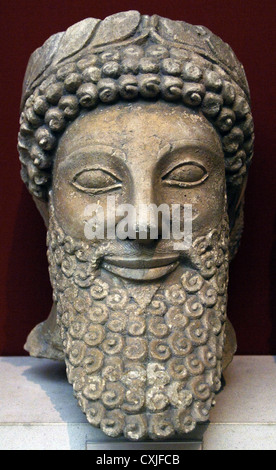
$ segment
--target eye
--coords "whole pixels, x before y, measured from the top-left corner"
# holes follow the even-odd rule
[[[189,187],[194,186],[200,184],[208,178],[208,174],[205,168],[201,165],[197,163],[193,162],[188,162],[186,163],[181,163],[164,175],[163,174],[162,179],[166,184],[175,186],[184,187]]]
[[[106,170],[100,169],[88,169],[80,172],[73,178],[72,184],[78,189],[84,192],[93,194],[113,190],[121,187],[121,181],[114,175]]]

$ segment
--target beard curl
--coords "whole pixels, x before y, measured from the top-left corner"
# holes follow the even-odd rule
[[[131,293],[127,282],[99,268],[99,260],[112,249],[108,240],[93,246],[66,235],[60,226],[52,209],[48,234],[48,253],[51,280],[57,305],[58,321],[62,339],[69,382],[73,385],[74,393],[89,422],[111,437],[123,435],[129,440],[154,439],[166,439],[188,433],[194,429],[197,423],[207,421],[215,394],[220,389],[221,368],[225,331],[228,273],[228,222],[225,214],[219,227],[194,240],[189,256],[192,264],[188,267],[182,263],[177,269],[179,276],[177,282],[170,275],[158,283],[151,298],[146,306],[141,306]]]

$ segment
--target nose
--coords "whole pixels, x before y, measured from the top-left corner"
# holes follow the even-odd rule
[[[135,239],[139,244],[144,245],[148,245],[154,243],[159,237],[159,228],[158,219],[156,214],[153,208],[153,204],[152,202],[148,204],[141,203],[137,206],[136,217],[136,223],[134,229]]]
[[[135,209],[135,219],[134,230],[135,240],[142,245],[149,245],[157,242],[160,237],[160,222],[158,217],[157,208],[155,201],[153,184],[149,175],[145,175],[142,181],[137,181],[134,189],[133,202]]]
[[[128,202],[121,205],[120,209],[116,211],[118,216],[116,220],[116,232],[118,237],[123,240],[131,241],[135,240],[139,245],[146,245],[155,244],[161,238],[163,221],[163,213],[157,212],[156,195],[154,188],[154,178],[152,172],[152,165],[148,165],[147,171],[141,172],[141,165],[136,165],[132,171],[132,183]],[[125,210],[127,213],[127,224],[125,218]],[[125,228],[127,225],[127,231]]]

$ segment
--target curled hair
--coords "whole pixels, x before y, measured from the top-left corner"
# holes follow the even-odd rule
[[[93,54],[81,60],[77,63],[73,62],[61,67],[41,84],[27,100],[21,115],[21,122],[19,138],[19,147],[23,179],[32,194],[38,198],[46,200],[48,191],[51,185],[51,169],[58,140],[68,125],[82,112],[94,109],[99,103],[112,104],[121,100],[133,101],[140,97],[147,100],[158,99],[179,103],[202,112],[213,125],[220,136],[225,156],[226,180],[232,185],[240,185],[252,155],[253,135],[253,122],[249,106],[242,91],[237,85],[230,82],[219,68],[206,63],[204,69],[190,61],[182,61],[170,56],[170,50],[158,45],[146,47],[137,46],[98,55]]]
[[[56,148],[60,137],[70,123],[79,115],[92,110],[101,103],[107,105],[122,101],[132,102],[138,99],[164,101],[182,104],[203,114],[212,124],[220,137],[224,153],[230,225],[235,252],[242,229],[242,205],[240,197],[245,186],[247,173],[253,153],[253,121],[250,109],[249,91],[242,65],[238,61],[230,47],[205,28],[162,18],[142,16],[136,11],[114,14],[102,21],[89,18],[52,37],[31,57],[25,80],[18,146],[22,168],[22,178],[32,195],[41,200],[47,201],[52,182],[52,169]],[[74,35],[76,30],[80,34],[77,47]],[[116,33],[124,27],[126,33]]]

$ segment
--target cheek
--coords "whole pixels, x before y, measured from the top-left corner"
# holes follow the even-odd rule
[[[223,171],[217,171],[202,184],[191,188],[183,188],[168,186],[160,186],[158,191],[156,191],[156,204],[158,205],[162,203],[170,204],[180,204],[182,209],[181,214],[181,228],[183,231],[183,209],[187,203],[188,204],[192,205],[193,223],[193,231],[194,235],[200,234],[200,232],[206,232],[207,228],[216,226],[220,224],[222,216],[224,212],[225,198],[225,179],[224,168]]]
[[[127,189],[106,193],[92,195],[75,189],[65,178],[57,174],[57,176],[53,178],[53,187],[52,191],[53,195],[53,202],[56,216],[58,221],[66,234],[85,241],[86,239],[84,232],[85,223],[95,215],[95,207],[100,207],[103,214],[103,218],[106,226],[106,222],[108,213],[108,208],[129,202],[130,196]],[[116,218],[115,223],[119,220]]]

